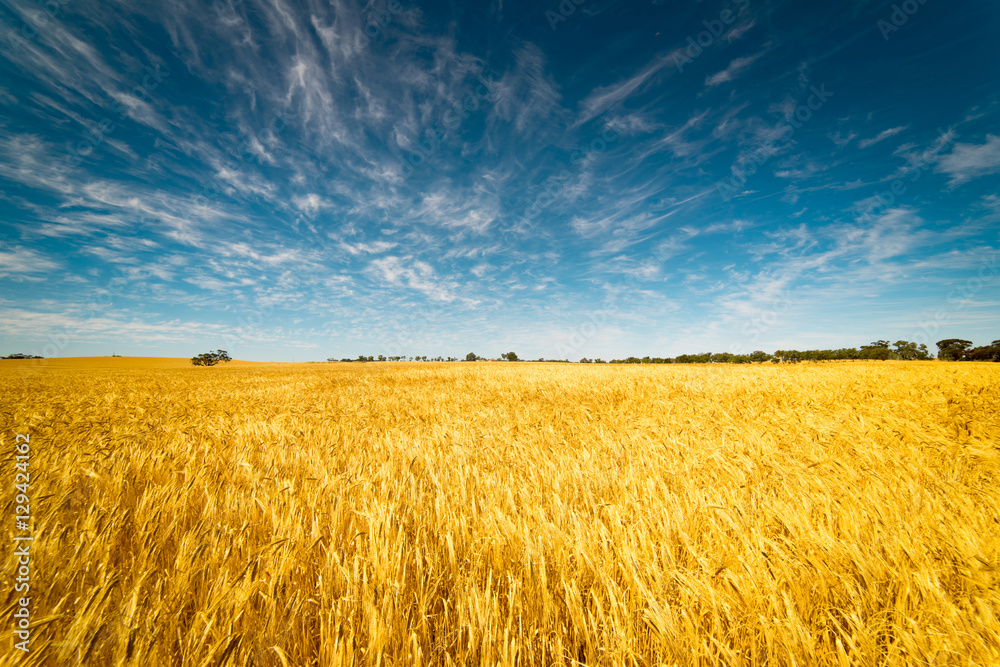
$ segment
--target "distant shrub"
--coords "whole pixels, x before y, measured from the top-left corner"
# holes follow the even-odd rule
[[[226,362],[231,361],[231,358],[225,350],[217,350],[213,352],[203,353],[192,358],[191,361],[193,365],[200,366],[213,366],[222,361]]]

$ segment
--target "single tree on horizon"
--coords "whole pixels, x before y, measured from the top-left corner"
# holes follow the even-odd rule
[[[935,343],[939,349],[938,359],[949,361],[957,361],[962,359],[965,355],[966,351],[970,349],[973,344],[971,341],[963,339],[946,339]]]
[[[226,350],[218,350],[201,354],[191,358],[192,364],[198,366],[213,366],[219,363],[220,361],[227,362],[231,361],[231,358]]]

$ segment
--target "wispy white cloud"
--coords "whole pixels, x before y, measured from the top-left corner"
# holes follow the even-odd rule
[[[296,208],[311,216],[317,215],[321,209],[329,207],[329,203],[320,196],[314,193],[306,195],[299,195],[293,196],[292,201]]]
[[[350,243],[344,242],[340,243],[340,247],[351,255],[374,254],[383,253],[398,247],[399,243],[382,241],[376,241],[369,243]]]
[[[624,100],[639,90],[658,73],[675,62],[674,52],[655,58],[632,76],[614,83],[594,89],[580,104],[580,114],[577,120],[577,124],[582,124],[610,109],[614,108]]]
[[[47,279],[54,273],[60,270],[59,264],[53,260],[37,251],[30,248],[20,247],[14,247],[8,250],[0,250],[0,278],[7,278],[17,282],[24,281],[37,281]]]
[[[837,132],[829,135],[830,140],[834,142],[839,148],[843,148],[846,146],[858,136],[855,132],[843,132],[839,130]]]
[[[979,177],[1000,172],[1000,136],[994,135],[988,135],[984,144],[957,143],[949,154],[941,156],[938,162],[936,171],[946,173],[951,176],[951,186],[959,185]]]
[[[728,42],[736,41],[744,37],[756,24],[756,20],[752,19],[736,26],[726,33],[726,38]]]
[[[707,86],[711,87],[735,80],[739,76],[766,53],[766,49],[753,55],[737,58],[731,61],[727,68],[717,73],[706,78],[705,82]]]
[[[864,149],[894,136],[906,130],[909,127],[904,125],[884,130],[874,137],[861,140],[858,143],[859,148]]]
[[[371,273],[389,285],[396,286],[400,285],[422,292],[434,301],[451,302],[458,298],[455,292],[457,284],[452,281],[442,280],[438,278],[434,269],[426,262],[407,256],[390,256],[371,261],[369,267]]]

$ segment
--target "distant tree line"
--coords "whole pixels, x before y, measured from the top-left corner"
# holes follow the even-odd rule
[[[991,361],[996,362],[1000,361],[1000,340],[995,340],[987,346],[973,347],[973,342],[962,339],[946,339],[937,343],[939,350],[938,359],[953,361]]]
[[[609,363],[761,363],[769,361],[775,363],[796,363],[806,361],[883,360],[925,360],[933,358],[926,345],[900,340],[891,345],[884,339],[856,348],[848,348],[817,350],[776,350],[772,355],[762,351],[755,351],[748,354],[716,353],[687,354],[672,358],[631,357],[613,360]],[[949,361],[1000,361],[1000,340],[993,341],[990,345],[972,348],[972,342],[962,339],[948,339],[937,342],[939,359]],[[580,359],[581,363],[588,363],[589,359]]]
[[[748,354],[716,353],[686,354],[670,359],[645,357],[641,359],[632,357],[622,360],[613,360],[609,363],[761,363],[769,361],[775,363],[795,363],[805,361],[865,360],[923,360],[932,358],[925,345],[899,340],[891,348],[889,341],[881,340],[856,348],[848,348],[817,350],[777,350],[772,354],[758,350]]]
[[[340,362],[409,361],[456,362],[460,360],[455,357],[446,357],[439,356],[435,357],[421,356],[383,356],[385,355],[371,356],[359,355],[356,359],[348,358],[343,358],[339,359],[332,357],[327,359],[328,362]],[[501,353],[500,358],[504,361],[519,361],[518,355],[513,352]],[[489,359],[477,355],[476,353],[471,352],[466,355],[464,361],[485,361]]]
[[[425,356],[383,356],[385,355],[371,356],[360,355],[356,358],[343,358],[339,359],[332,357],[327,359],[328,362],[372,362],[377,361],[381,362],[388,361],[435,361],[439,362],[450,361],[458,361],[453,357],[444,358],[439,356],[431,358]]]
[[[37,355],[32,355],[21,353],[14,353],[0,358],[1,359],[41,359],[45,357]]]
[[[581,358],[578,363],[645,364],[686,363],[795,363],[809,361],[887,360],[928,360],[933,358],[926,345],[900,339],[892,344],[886,340],[879,340],[856,348],[825,349],[819,350],[777,350],[772,354],[758,350],[748,354],[716,353],[685,354],[672,358],[630,356],[626,358],[607,361],[600,359]],[[949,361],[1000,361],[1000,339],[986,346],[974,347],[972,342],[963,339],[948,339],[937,342],[939,359]],[[342,358],[340,362],[417,361],[458,362],[456,357],[399,356],[378,357],[360,355],[355,359]],[[513,362],[523,361],[514,351],[500,354],[498,360]],[[464,361],[484,361],[488,359],[471,352],[466,355]],[[540,358],[533,361],[553,363],[570,363],[565,359],[550,359]],[[339,361],[335,358],[328,358],[330,362]]]

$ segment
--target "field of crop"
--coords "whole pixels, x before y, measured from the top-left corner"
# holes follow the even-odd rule
[[[48,364],[23,374],[24,362],[0,362],[0,435],[9,483],[4,483],[5,522],[14,526],[14,433],[30,433],[32,516],[32,653],[4,650],[3,664],[48,665],[848,665],[997,665],[1000,654],[1000,364],[925,362],[786,365],[617,366],[516,363],[225,365],[208,368],[111,360],[103,365]],[[11,636],[16,560],[8,547],[4,561],[5,641]]]

